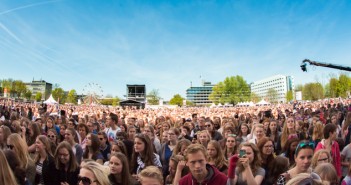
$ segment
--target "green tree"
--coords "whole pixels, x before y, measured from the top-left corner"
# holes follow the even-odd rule
[[[286,98],[287,102],[289,102],[293,100],[294,98],[293,92],[294,91],[290,90],[286,93]]]
[[[321,83],[308,83],[304,85],[302,93],[304,101],[305,100],[310,100],[314,101],[316,100],[323,99],[324,97],[324,91],[323,87]]]
[[[60,101],[57,103],[64,103],[65,101],[65,94],[63,89],[61,88],[56,88],[52,91],[52,95],[53,97],[56,101]]]
[[[251,93],[250,92],[250,88],[248,84],[246,82],[241,76],[237,75],[237,76],[226,77],[226,78],[223,82],[219,82],[215,87],[214,85],[212,92],[209,97],[210,100],[215,103],[221,103],[223,104],[228,103],[235,104],[239,102],[245,101],[249,101]]]
[[[338,93],[338,79],[333,77],[333,79],[332,77],[329,81],[329,93],[331,98],[336,97],[337,97]]]
[[[42,97],[42,93],[41,92],[37,92],[35,98],[36,101],[39,102],[41,101]]]
[[[112,106],[116,106],[119,105],[120,99],[117,95],[113,100],[112,102]]]
[[[266,96],[269,102],[272,103],[277,103],[278,101],[278,94],[277,90],[273,89],[275,88],[270,88],[269,90],[268,88],[267,94]]]
[[[159,104],[159,100],[162,98],[159,96],[159,92],[158,89],[153,89],[152,92],[151,90],[147,96],[147,100],[148,104],[153,105],[157,105]]]
[[[29,90],[28,90],[24,93],[24,97],[28,100],[30,100],[32,96],[32,92]]]
[[[70,90],[67,96],[67,102],[70,103],[77,104],[77,95],[76,90],[72,89],[73,90]]]
[[[184,98],[180,96],[182,95],[177,94],[175,95],[174,95],[172,99],[171,99],[169,103],[172,105],[176,105],[181,106],[183,105],[183,102]]]
[[[347,92],[351,91],[350,90],[351,84],[351,78],[349,77],[345,74],[341,74],[339,77],[338,84],[338,94],[337,98],[338,97],[346,98],[347,96]]]
[[[251,101],[255,103],[259,102],[260,100],[260,98],[256,93],[252,92],[251,93]]]

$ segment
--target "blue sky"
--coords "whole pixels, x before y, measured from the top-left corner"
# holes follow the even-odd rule
[[[350,66],[351,62],[351,1],[308,0],[280,1],[268,0],[264,1],[250,0],[213,1],[207,0],[192,1],[186,0],[162,1],[89,0],[55,0],[51,1],[21,0],[0,0],[0,79],[12,78],[27,81],[43,79],[53,84],[57,83],[65,90],[76,89],[79,94],[88,83],[97,83],[102,87],[103,93],[121,97],[126,94],[126,84],[146,84],[148,92],[156,88],[165,101],[178,93],[185,97],[185,92],[192,82],[193,86],[198,86],[204,80],[216,83],[223,80],[228,76],[241,75],[248,83],[278,74],[294,76],[296,85],[318,80],[324,84],[331,73],[340,74],[338,70],[310,66],[308,73],[303,73],[299,67],[303,59],[307,58],[312,60]]]

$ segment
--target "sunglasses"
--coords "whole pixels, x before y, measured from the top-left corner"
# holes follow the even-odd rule
[[[307,148],[311,148],[313,151],[315,147],[315,144],[312,142],[307,141],[304,141],[300,142],[296,148],[295,153],[296,156],[297,154],[300,149]]]
[[[47,135],[48,138],[55,138],[55,135]]]
[[[14,145],[7,145],[7,148],[11,150],[14,148]]]
[[[205,127],[211,127],[211,125],[205,125]]]
[[[83,184],[84,185],[89,185],[94,182],[96,182],[96,179],[95,181],[91,181],[88,177],[84,177],[78,176],[78,183],[82,182]]]

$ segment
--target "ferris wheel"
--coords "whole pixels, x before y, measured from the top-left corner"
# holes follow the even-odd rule
[[[96,83],[89,83],[85,85],[82,91],[83,95],[83,100],[84,104],[92,105],[99,104],[100,104],[99,99],[103,97],[103,91],[100,85]]]

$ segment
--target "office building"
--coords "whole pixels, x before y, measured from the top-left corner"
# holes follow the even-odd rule
[[[192,102],[196,105],[198,106],[205,105],[209,105],[213,103],[211,102],[213,101],[209,100],[209,96],[212,92],[214,85],[210,83],[212,82],[203,82],[202,86],[198,87],[191,87],[186,90],[186,94],[187,100]]]
[[[42,95],[42,100],[44,100],[48,99],[51,94],[52,90],[52,84],[47,82],[43,80],[36,81],[34,79],[33,81],[29,83],[25,83],[28,89],[32,92],[32,95],[34,98],[39,91]]]
[[[286,93],[291,90],[294,90],[294,79],[292,76],[276,75],[275,76],[269,77],[252,83],[251,86],[251,92],[255,93],[256,94],[260,97],[268,100],[272,102],[286,102]],[[275,99],[271,99],[268,94],[269,89],[274,89],[277,93],[276,97]]]

